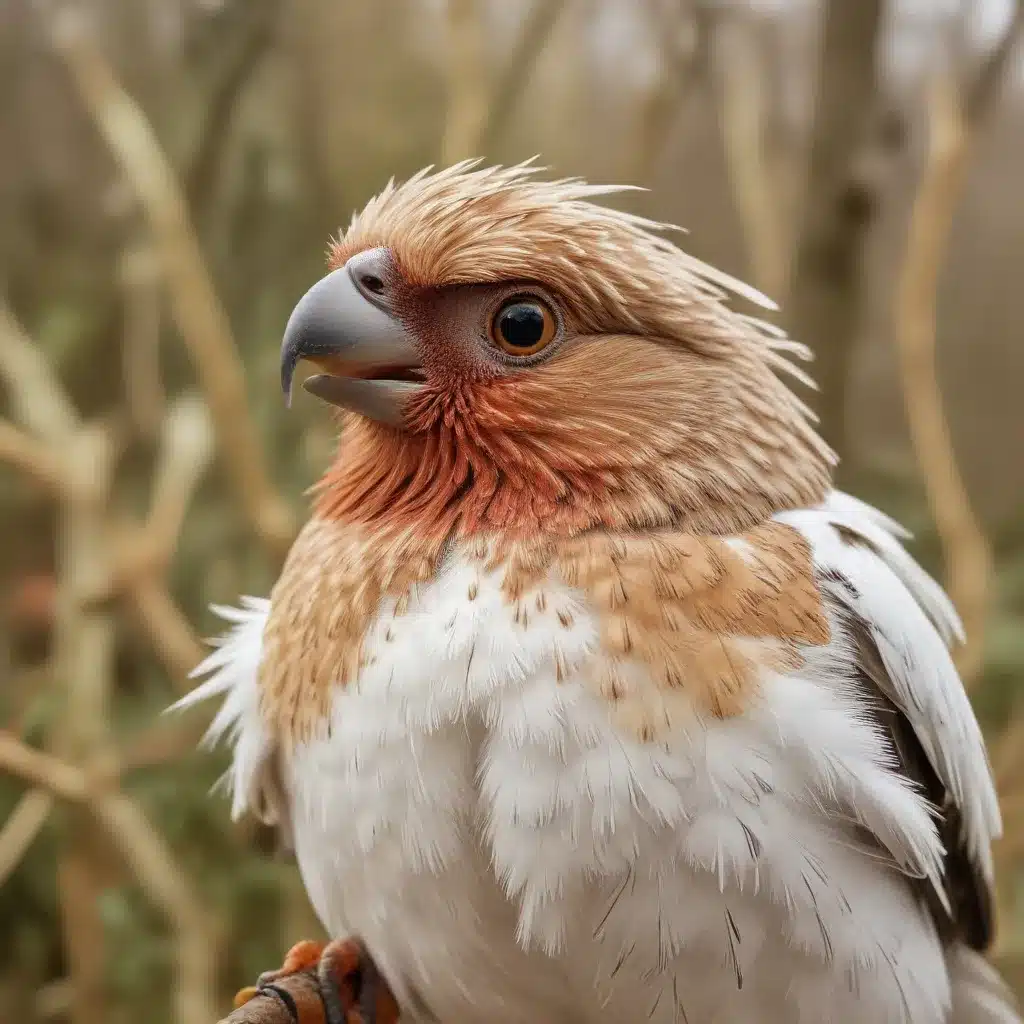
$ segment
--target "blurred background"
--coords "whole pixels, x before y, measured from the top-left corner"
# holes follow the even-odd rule
[[[1008,826],[1000,848],[1000,931],[995,957],[1024,993],[1024,784],[1024,705],[1016,700],[1024,668],[1024,192],[1024,14],[1013,0],[270,0],[0,0],[0,921],[0,1020],[25,1022],[213,1024],[236,988],[277,963],[292,941],[319,933],[293,868],[268,831],[229,822],[225,799],[208,797],[226,756],[193,750],[210,710],[160,718],[159,711],[191,686],[188,675],[217,625],[207,605],[267,592],[334,441],[328,417],[303,393],[287,413],[277,385],[278,341],[291,306],[323,269],[327,239],[390,177],[473,155],[510,163],[537,154],[554,173],[647,186],[614,201],[689,229],[689,250],[758,285],[781,303],[777,321],[815,349],[822,431],[843,457],[839,480],[914,529],[913,551],[950,589],[971,634],[958,659],[990,739]]]

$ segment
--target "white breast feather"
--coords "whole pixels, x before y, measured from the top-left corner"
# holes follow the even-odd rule
[[[417,989],[441,1020],[596,1022],[609,1019],[669,1021],[945,1021],[952,996],[944,956],[928,913],[893,863],[862,843],[856,825],[870,830],[907,874],[940,876],[942,852],[929,805],[899,774],[852,678],[852,657],[837,619],[831,644],[808,652],[803,670],[786,676],[765,670],[759,696],[745,714],[730,720],[680,722],[666,743],[642,743],[617,731],[583,674],[598,648],[597,627],[580,594],[552,579],[543,584],[547,604],[531,609],[528,629],[516,619],[497,578],[456,552],[439,578],[419,587],[404,616],[386,602],[366,644],[369,664],[357,682],[335,694],[329,729],[296,750],[288,772],[297,855],[313,903],[331,931],[360,931],[399,989]],[[869,624],[893,680],[894,694],[963,813],[972,852],[987,869],[998,813],[980,733],[941,638],[955,636],[960,626],[945,596],[899,546],[889,520],[853,499],[837,494],[822,508],[778,517],[805,533],[820,567],[840,569],[857,593],[834,593]],[[256,800],[273,743],[259,717],[255,676],[267,603],[253,601],[225,614],[235,629],[198,671],[211,677],[183,703],[225,695],[210,735],[234,743],[234,812]],[[871,548],[843,545],[836,524],[862,537]]]

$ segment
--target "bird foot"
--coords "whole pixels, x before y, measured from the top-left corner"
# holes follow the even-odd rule
[[[228,1020],[236,1024],[246,1021],[245,1011],[261,994],[273,998],[271,1005],[282,1010],[274,1016],[252,1015],[252,1023],[283,1024],[397,1024],[399,1012],[394,996],[362,942],[354,937],[325,943],[308,940],[298,943],[290,949],[281,968],[261,974],[256,986],[243,989],[235,996],[236,1011]],[[312,1000],[307,998],[310,990],[318,997]]]

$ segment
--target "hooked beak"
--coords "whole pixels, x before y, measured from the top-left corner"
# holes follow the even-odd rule
[[[296,305],[285,328],[281,351],[281,385],[288,402],[297,362],[306,359],[325,371],[302,382],[305,389],[324,401],[394,427],[402,426],[407,401],[423,387],[420,357],[412,336],[389,309],[385,250],[372,250],[355,255],[342,267],[315,283]]]

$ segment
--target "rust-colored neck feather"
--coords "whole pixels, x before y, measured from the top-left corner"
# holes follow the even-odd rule
[[[788,399],[783,385],[755,358],[740,351],[730,358],[711,358],[644,338],[612,336],[587,339],[542,365],[505,379],[463,382],[424,390],[412,412],[408,429],[400,432],[353,418],[344,425],[336,461],[320,482],[316,513],[319,517],[379,527],[414,528],[435,535],[501,532],[528,536],[537,532],[572,535],[597,526],[620,529],[674,526],[696,533],[725,533],[761,522],[778,510],[818,503],[827,491],[830,477],[829,454]]]

